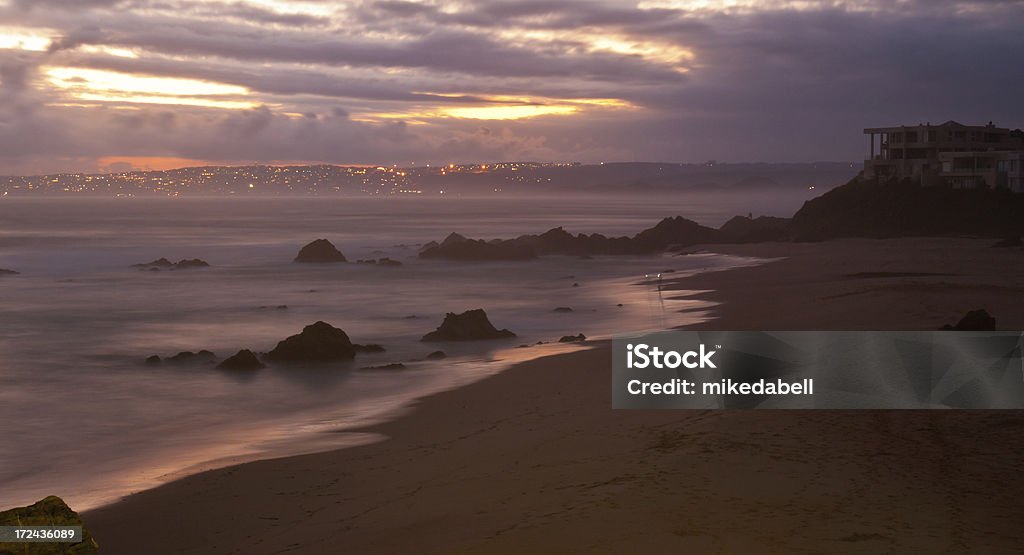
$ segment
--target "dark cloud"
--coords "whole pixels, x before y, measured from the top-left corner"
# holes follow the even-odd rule
[[[953,119],[1022,127],[1020,53],[1024,51],[1024,0],[873,0],[811,3],[765,2],[756,9],[710,10],[637,9],[622,2],[544,0],[455,2],[370,1],[353,3],[313,2],[335,14],[243,1],[154,0],[18,1],[0,11],[0,25],[34,27],[55,35],[48,53],[0,52],[0,174],[34,159],[84,160],[105,155],[157,155],[229,160],[309,160],[376,163],[503,159],[654,160],[855,160],[863,154],[861,127]],[[244,111],[146,105],[111,104],[85,109],[59,105],[62,92],[48,85],[41,67],[54,65],[203,80],[247,87],[260,107]],[[436,117],[425,125],[406,125],[400,114],[493,104],[496,96],[510,104],[610,97],[632,104],[631,109],[582,109],[579,114],[497,122]],[[89,47],[131,48],[138,58],[113,56]],[[665,60],[670,48],[692,52],[693,59]],[[366,115],[388,112],[398,120],[370,124]]]
[[[127,0],[13,0],[13,6],[17,8],[28,10],[28,9],[45,10],[53,9],[72,10],[77,10],[97,8],[111,8],[126,4]]]

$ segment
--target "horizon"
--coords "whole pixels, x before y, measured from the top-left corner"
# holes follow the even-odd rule
[[[403,166],[395,164],[389,165],[350,163],[310,162],[267,162],[233,163],[175,166],[164,168],[137,168],[120,171],[71,171],[48,173],[15,175],[0,174],[0,177],[13,178],[30,178],[62,175],[111,176],[121,174],[171,172],[194,169],[204,169],[213,168],[222,169],[256,167],[276,168],[333,167],[337,168],[396,169],[402,170],[419,169],[430,169],[450,167],[472,167],[515,164],[545,166],[584,167],[611,165],[635,165],[696,166],[710,167],[721,166],[799,166],[860,164],[862,160],[821,160],[801,162],[783,161],[733,161],[711,160],[700,162],[634,161],[617,160],[586,163],[566,160],[546,161],[520,160],[494,161],[439,164],[430,164]]]
[[[1024,75],[1007,70],[1024,44],[1017,30],[1024,21],[1020,3],[946,0],[939,11],[932,2],[740,0],[688,2],[674,0],[557,2],[424,0],[349,3],[187,0],[95,0],[91,2],[0,0],[0,175],[20,176],[279,163],[415,167],[486,160],[574,160],[587,164],[610,160],[784,160],[793,163],[864,158],[864,126],[952,120],[1020,126],[1017,91],[1024,89]]]

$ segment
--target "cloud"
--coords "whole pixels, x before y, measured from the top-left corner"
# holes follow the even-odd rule
[[[18,0],[0,10],[0,46],[5,32],[45,41],[46,52],[0,49],[0,174],[54,160],[86,160],[108,156],[168,156],[209,160],[310,160],[345,163],[483,161],[491,159],[596,160],[855,160],[863,154],[862,127],[952,119],[1022,127],[1019,99],[1024,77],[1016,68],[1023,48],[1024,2],[1012,0],[800,1],[726,1],[696,10],[691,2],[647,1],[637,7],[620,1],[371,1],[344,3],[314,1],[98,0],[75,2]],[[210,82],[212,90],[245,90],[213,97],[209,107],[174,105],[175,91],[151,91],[157,106],[117,94],[118,73]],[[57,86],[49,76],[54,66],[109,71],[108,93],[87,98],[67,83]],[[560,114],[497,122],[454,117],[481,113],[477,107],[527,105],[576,106],[575,110],[533,110]]]

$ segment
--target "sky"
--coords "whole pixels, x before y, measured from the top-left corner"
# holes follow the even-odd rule
[[[302,1],[259,0],[0,0],[0,175],[157,169],[203,164],[312,163],[414,165],[500,161],[810,162],[863,160],[868,149],[862,128],[954,120],[969,124],[995,123],[1010,128],[1024,127],[1024,0],[647,0],[637,1],[459,0]]]

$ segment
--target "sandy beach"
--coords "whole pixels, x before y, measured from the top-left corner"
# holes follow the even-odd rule
[[[1013,412],[812,411],[613,411],[610,406],[610,344],[597,341],[589,351],[534,360],[472,385],[425,398],[403,417],[370,429],[389,438],[378,443],[332,452],[256,462],[197,474],[82,515],[104,553],[295,553],[750,552],[988,552],[1017,550],[1024,539],[1020,498],[1024,491],[1024,416]],[[704,329],[933,329],[958,320],[968,309],[987,308],[1002,329],[1024,329],[1024,249],[990,249],[991,239],[920,238],[713,246],[712,251],[776,260],[760,266],[699,275],[672,282],[673,289],[705,291],[696,296],[714,302]]]

